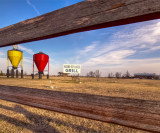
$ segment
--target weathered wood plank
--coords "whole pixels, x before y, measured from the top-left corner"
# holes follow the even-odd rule
[[[73,33],[102,28],[120,25],[132,23],[149,20],[160,18],[160,4],[159,0],[87,0],[68,7],[48,13],[32,19],[26,20],[16,24],[0,29],[0,47],[23,43],[33,41],[61,36]]]
[[[121,98],[115,97],[111,97],[95,95],[84,94],[67,92],[60,92],[56,91],[44,90],[30,88],[16,87],[6,86],[0,85],[0,99],[6,100],[26,105],[40,108],[72,115],[78,116],[105,122],[109,122],[118,124],[134,128],[141,129],[154,132],[160,132],[160,101],[149,101],[134,99]]]

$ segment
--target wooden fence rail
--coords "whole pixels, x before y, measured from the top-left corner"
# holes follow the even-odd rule
[[[10,26],[0,29],[0,47],[1,47],[44,39],[51,38],[84,31],[108,27],[132,23],[155,19],[160,18],[160,4],[159,0],[87,0],[71,6],[42,15],[32,19],[26,20]],[[73,115],[92,119],[106,122],[110,122],[131,127],[145,130],[153,132],[160,132],[160,101],[149,101],[132,99],[112,97],[99,96],[86,94],[82,94],[62,92],[42,90],[33,89],[25,88],[4,86],[0,85],[0,99],[6,100],[26,105],[45,109],[64,113]]]
[[[154,132],[160,132],[160,101],[149,101],[133,99],[125,98],[112,97],[96,95],[85,94],[68,92],[63,92],[47,90],[43,90],[30,88],[17,87],[13,86],[6,86],[0,85],[0,99],[1,99],[18,103],[26,105],[44,109],[63,113],[77,116],[96,120],[105,122],[109,122],[134,128],[141,129]]]
[[[160,4],[159,0],[88,0],[81,2],[71,6],[42,15],[32,19],[26,20],[16,24],[0,29],[0,47],[6,46],[39,40],[65,35],[78,32],[96,29],[114,26],[131,23],[155,19],[160,18]]]

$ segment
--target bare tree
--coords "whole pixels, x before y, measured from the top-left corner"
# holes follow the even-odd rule
[[[87,77],[95,77],[95,73],[93,71],[89,71],[91,72],[87,73]]]
[[[109,72],[108,77],[109,78],[111,78],[111,74]]]
[[[112,72],[108,74],[108,78],[113,78],[114,76]]]
[[[101,72],[98,70],[96,70],[94,74],[96,75],[94,76],[98,79],[96,80],[99,81],[99,77],[101,76]]]
[[[129,74],[128,69],[125,75],[125,78],[130,78],[130,72]]]
[[[1,76],[3,76],[4,75],[1,69],[0,77]]]
[[[121,78],[121,73],[120,72],[116,72],[115,75],[116,78]]]

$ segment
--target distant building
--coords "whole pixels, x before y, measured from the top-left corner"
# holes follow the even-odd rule
[[[136,73],[135,75],[134,73],[134,78],[145,79],[157,79],[157,75],[154,73]]]

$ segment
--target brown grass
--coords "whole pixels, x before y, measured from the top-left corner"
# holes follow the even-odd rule
[[[88,133],[100,132],[104,133],[105,132],[117,133],[121,132],[128,133],[134,133],[145,132],[143,131],[134,129],[113,124],[101,122],[96,121],[63,114],[44,110],[35,108],[0,100],[0,132],[11,132],[15,133],[20,132],[27,133],[34,132],[38,133],[40,132],[44,133],[47,132],[52,133],[56,132],[75,133],[81,133],[90,132]],[[31,77],[26,77],[23,79],[8,79],[0,76],[0,85],[16,86],[27,87],[41,89],[45,89],[61,91],[72,92],[86,93],[99,95],[110,96],[122,97],[149,100],[160,100],[160,80],[150,80],[128,79],[114,79],[102,78],[97,82],[95,78],[81,78],[81,83],[71,80],[71,77],[50,77],[52,82],[50,85],[49,80],[45,79],[40,80],[38,79],[32,80]]]

